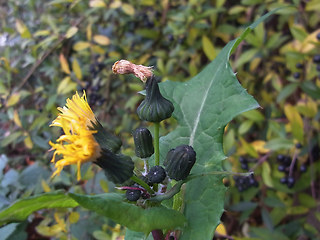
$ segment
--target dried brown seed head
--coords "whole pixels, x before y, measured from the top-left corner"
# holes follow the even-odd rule
[[[120,60],[116,62],[115,62],[112,68],[113,73],[118,74],[133,74],[138,78],[145,83],[147,79],[153,75],[152,68],[153,67],[142,66],[144,65],[138,65],[134,64],[127,60]]]

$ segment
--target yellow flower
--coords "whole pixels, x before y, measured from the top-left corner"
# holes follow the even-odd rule
[[[55,162],[56,171],[53,173],[52,177],[60,174],[64,166],[75,164],[77,165],[77,180],[81,179],[80,167],[83,162],[95,161],[100,155],[101,150],[99,145],[93,135],[98,131],[90,129],[97,123],[97,121],[87,101],[85,90],[81,98],[77,92],[71,99],[66,100],[66,105],[62,108],[58,107],[58,110],[61,112],[58,117],[54,120],[50,126],[57,126],[63,128],[64,134],[57,139],[56,143],[48,142],[53,147],[49,150],[55,150],[51,162]],[[62,155],[62,159],[56,160],[56,155]]]

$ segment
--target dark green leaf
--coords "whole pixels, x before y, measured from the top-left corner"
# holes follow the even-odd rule
[[[0,225],[12,222],[16,222],[25,220],[29,215],[35,211],[45,208],[67,208],[74,207],[78,206],[78,203],[68,196],[61,192],[49,192],[51,193],[46,193],[19,200],[12,205],[0,212]]]
[[[123,196],[119,194],[111,193],[89,196],[77,194],[71,194],[70,192],[69,196],[79,203],[83,207],[92,210],[113,220],[120,224],[125,226],[130,229],[134,231],[148,233],[155,229],[170,229],[184,226],[185,220],[184,216],[180,213],[171,209],[166,208],[161,206],[144,209],[133,204],[126,202]]]
[[[230,55],[249,32],[256,26],[263,21],[275,11],[273,11],[262,17],[245,30],[239,38],[228,43],[215,59],[201,72],[189,81],[181,83],[168,81],[163,83],[161,87],[162,93],[173,102],[175,109],[173,116],[178,120],[179,126],[172,132],[161,139],[161,152],[164,156],[168,150],[182,144],[192,145],[197,153],[197,160],[195,165],[192,170],[192,173],[196,174],[214,171],[222,171],[221,163],[225,158],[222,146],[222,139],[225,125],[229,122],[236,116],[241,113],[258,107],[258,103],[242,88],[230,66],[229,61]],[[214,230],[220,221],[221,214],[224,210],[224,196],[226,189],[222,182],[222,175],[212,175],[197,179],[187,183],[186,187],[184,203],[184,211],[188,221],[188,226],[193,226],[184,229],[182,234],[181,239],[212,239]]]
[[[293,83],[289,84],[282,89],[277,98],[277,102],[282,102],[280,101],[284,100],[293,93],[297,89],[298,85],[297,83]]]

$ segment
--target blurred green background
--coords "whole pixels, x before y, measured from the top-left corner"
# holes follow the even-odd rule
[[[51,1],[31,0],[8,0],[0,4],[0,208],[4,208],[18,199],[39,193],[62,189],[88,194],[115,191],[112,184],[108,182],[98,167],[88,164],[82,168],[83,181],[76,182],[76,167],[66,168],[58,178],[50,179],[53,169],[48,141],[56,139],[61,129],[48,126],[58,113],[57,106],[61,106],[77,91],[86,90],[90,105],[103,126],[119,135],[124,143],[124,153],[134,155],[131,131],[141,125],[135,111],[143,97],[136,93],[143,89],[143,84],[133,76],[119,76],[112,73],[111,68],[114,62],[121,59],[127,59],[135,63],[154,67],[155,72],[162,80],[185,81],[196,75],[216,56],[226,43],[240,35],[243,28],[268,11],[283,6],[294,6],[281,9],[265,23],[259,25],[238,48],[230,60],[240,82],[260,104],[262,108],[241,114],[227,126],[224,141],[225,154],[230,157],[223,163],[226,170],[237,172],[254,170],[259,186],[244,190],[232,177],[225,179],[225,185],[230,185],[225,204],[226,211],[221,218],[227,233],[220,230],[214,239],[224,239],[220,234],[230,236],[234,239],[298,239],[303,240],[320,238],[319,130],[320,68],[320,4],[318,0],[303,1],[277,0],[273,1],[251,0],[234,1],[168,0],[113,1],[109,0],[55,0]],[[79,208],[66,210],[43,210],[34,214],[25,222],[11,224],[0,228],[0,239],[122,239],[125,230],[114,222]],[[288,173],[280,167],[279,155],[290,157],[292,163],[293,187],[281,182]],[[161,135],[165,134],[176,126],[174,118],[162,122]]]

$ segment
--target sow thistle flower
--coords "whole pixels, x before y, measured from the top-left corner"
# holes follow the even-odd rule
[[[52,146],[51,150],[55,150],[51,162],[55,162],[56,171],[53,173],[52,177],[59,175],[65,166],[76,164],[77,166],[77,180],[81,180],[81,174],[80,170],[81,164],[88,162],[93,162],[103,168],[108,178],[115,183],[122,183],[131,177],[133,173],[133,163],[130,157],[125,157],[122,155],[115,153],[121,148],[121,140],[115,136],[112,135],[105,130],[95,117],[87,101],[85,90],[81,98],[77,92],[71,99],[66,99],[66,106],[57,108],[60,112],[59,116],[54,120],[50,126],[62,127],[64,133],[55,141],[58,143],[48,142]],[[62,159],[56,160],[57,155],[62,155]]]

